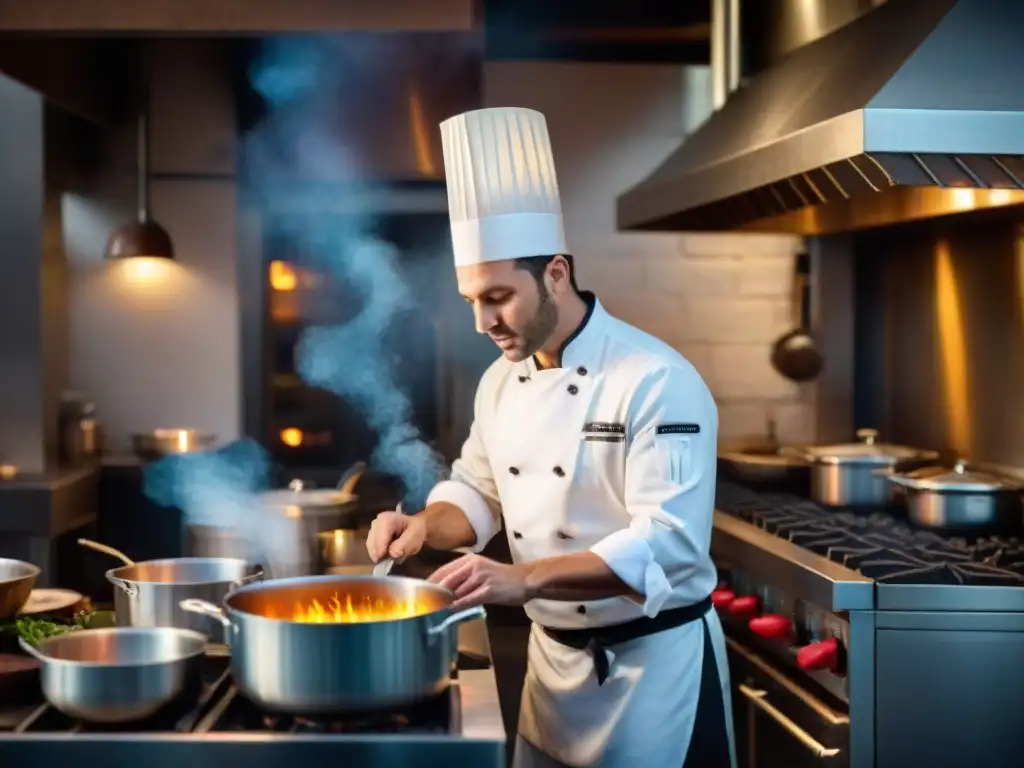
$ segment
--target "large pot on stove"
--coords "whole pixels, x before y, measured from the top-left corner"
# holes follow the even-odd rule
[[[404,707],[442,694],[450,686],[452,669],[457,655],[457,624],[486,616],[482,606],[453,612],[454,595],[443,587],[416,579],[366,576],[315,576],[272,581],[246,586],[227,596],[220,607],[198,600],[182,601],[183,610],[209,615],[223,623],[231,649],[232,671],[236,685],[245,696],[267,711],[312,717]]]
[[[952,468],[937,466],[920,468],[908,471],[884,471],[879,473],[889,482],[903,490],[906,500],[908,518],[918,526],[949,531],[993,530],[1012,531],[1019,529],[1022,523],[1022,496],[1024,484],[1020,479],[985,470],[982,466],[973,467],[962,461],[957,461]]]
[[[869,506],[882,506],[894,502],[897,488],[878,470],[903,470],[920,467],[938,461],[938,452],[879,442],[877,430],[861,429],[856,432],[859,442],[795,449],[811,463],[811,497],[823,505],[842,507]]]

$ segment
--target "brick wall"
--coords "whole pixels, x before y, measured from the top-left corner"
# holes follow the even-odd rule
[[[768,361],[771,342],[792,326],[791,281],[794,255],[802,245],[797,237],[771,235],[618,233],[615,226],[615,197],[644,177],[680,143],[685,131],[705,118],[709,99],[693,89],[706,87],[707,81],[677,67],[531,62],[492,62],[485,69],[485,96],[488,106],[516,105],[535,108],[546,114],[556,157],[569,245],[576,257],[581,284],[596,291],[610,312],[654,334],[680,350],[702,373],[719,402],[721,440],[763,435],[769,414],[777,420],[780,440],[804,442],[814,438],[813,388],[789,383],[774,372]]]

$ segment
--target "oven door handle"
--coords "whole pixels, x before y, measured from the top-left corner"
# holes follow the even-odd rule
[[[770,703],[767,699],[767,692],[763,690],[757,690],[743,684],[739,684],[738,689],[751,703],[771,718],[781,727],[800,742],[810,751],[820,758],[831,758],[837,756],[841,749],[825,747]]]

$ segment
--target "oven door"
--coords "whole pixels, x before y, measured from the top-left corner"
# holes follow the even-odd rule
[[[800,768],[815,766],[828,766],[832,768],[848,768],[849,718],[836,704],[826,702],[748,648],[727,637],[738,761],[741,768]]]

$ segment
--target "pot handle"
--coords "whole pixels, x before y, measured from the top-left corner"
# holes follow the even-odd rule
[[[49,658],[40,652],[33,645],[29,643],[23,638],[19,637],[19,644],[22,650],[41,663],[46,664],[49,662]]]
[[[473,607],[454,613],[448,617],[438,625],[427,628],[428,641],[432,641],[436,639],[452,627],[463,622],[486,617],[486,612],[483,606],[473,606]]]
[[[106,576],[107,580],[113,585],[121,589],[130,597],[135,597],[138,593],[138,587],[132,582],[113,576],[109,572]]]
[[[261,565],[255,565],[252,573],[245,576],[232,582],[232,590],[236,589],[251,583],[264,580],[265,572]]]
[[[196,598],[187,598],[179,602],[179,606],[182,610],[193,613],[208,616],[217,620],[228,630],[232,630],[232,623],[229,618],[225,615],[222,609],[206,601]]]
[[[812,462],[816,459],[812,454],[804,449],[794,446],[783,446],[778,449],[777,455],[781,457],[801,460],[807,462]]]

